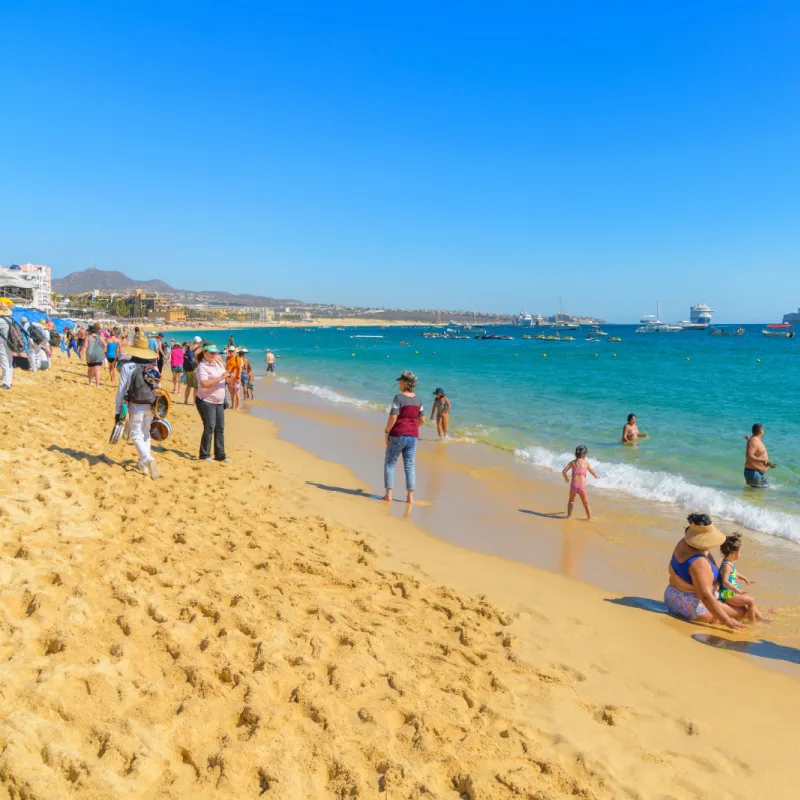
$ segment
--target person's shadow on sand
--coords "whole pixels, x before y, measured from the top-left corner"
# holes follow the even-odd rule
[[[58,452],[70,457],[78,461],[88,461],[89,465],[93,466],[98,463],[105,463],[110,465],[119,466],[119,463],[111,459],[106,454],[93,454],[83,451],[79,451],[69,448],[61,447],[57,445],[50,445],[47,450]]]
[[[529,509],[518,509],[519,513],[532,515],[544,518],[555,519],[559,519],[563,520],[566,519],[566,511],[553,512],[549,513],[539,512]]]
[[[306,484],[325,491],[350,495],[375,500],[381,500],[384,498],[380,495],[368,493],[361,489],[353,489],[327,485],[310,481],[306,481]]]
[[[795,664],[800,664],[800,649],[793,647],[779,644],[762,639],[755,641],[739,641],[712,634],[700,633],[691,636],[694,640],[706,645],[725,650],[729,650],[751,656],[782,661]]]
[[[631,596],[626,597],[614,598],[605,598],[606,602],[613,604],[661,614],[668,614],[667,609],[663,602],[657,601],[650,598]]]

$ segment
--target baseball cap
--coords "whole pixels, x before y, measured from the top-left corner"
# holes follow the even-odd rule
[[[202,343],[202,337],[198,336],[195,336],[193,340],[193,342],[198,344]]]
[[[405,381],[414,386],[417,382],[417,378],[413,372],[407,370],[402,372],[400,376],[395,381]]]

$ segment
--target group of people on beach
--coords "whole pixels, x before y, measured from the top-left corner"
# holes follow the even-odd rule
[[[55,331],[55,326],[49,317],[42,321],[33,321],[22,315],[18,323],[13,317],[12,311],[6,304],[0,303],[0,389],[8,391],[12,389],[13,384],[14,368],[20,368],[33,372],[44,371],[49,368],[52,357],[52,347],[61,339]]]

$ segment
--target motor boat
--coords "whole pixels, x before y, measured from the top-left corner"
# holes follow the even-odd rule
[[[782,323],[780,324],[770,324],[762,330],[762,335],[767,337],[776,338],[795,338],[795,332],[793,326],[787,323]]]
[[[651,334],[678,333],[684,330],[678,325],[669,325],[661,320],[659,315],[658,304],[656,315],[644,315],[640,320],[640,327],[634,331],[638,334]]]
[[[742,327],[734,328],[731,326],[714,326],[709,329],[709,336],[742,336],[746,330]]]

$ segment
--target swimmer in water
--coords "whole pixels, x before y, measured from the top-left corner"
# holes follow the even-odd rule
[[[647,438],[648,434],[644,432],[640,432],[637,425],[637,418],[635,414],[628,414],[627,421],[623,428],[621,442],[625,444],[630,443],[636,443],[639,438]]]

